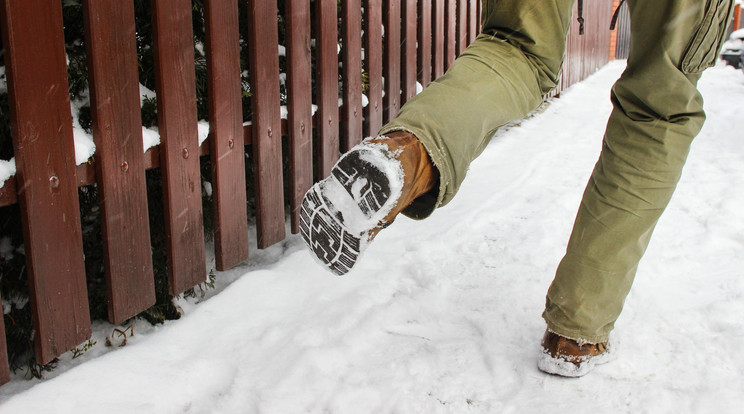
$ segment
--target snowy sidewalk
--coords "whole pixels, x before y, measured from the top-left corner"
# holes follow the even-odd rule
[[[126,346],[114,349],[103,346],[113,327],[104,323],[94,326],[96,346],[74,361],[69,353],[60,358],[59,367],[43,380],[25,380],[19,375],[0,389],[0,413],[15,413],[487,413],[595,413],[738,412],[744,404],[744,192],[744,73],[720,66],[706,72],[700,84],[709,119],[695,143],[678,190],[658,226],[614,335],[619,358],[581,379],[565,379],[541,374],[534,365],[545,323],[541,319],[545,293],[565,247],[582,191],[599,153],[604,126],[610,111],[609,88],[622,71],[624,62],[613,62],[588,80],[571,88],[539,115],[498,134],[472,168],[458,197],[423,223],[402,218],[380,234],[351,274],[338,278],[317,265],[296,236],[265,251],[254,250],[248,266],[218,275],[218,288],[199,304],[181,299],[186,315],[157,328],[138,321]]]

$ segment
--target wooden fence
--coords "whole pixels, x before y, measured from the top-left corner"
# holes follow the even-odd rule
[[[210,156],[214,191],[216,268],[225,271],[249,258],[244,165],[246,148],[252,154],[257,212],[257,248],[264,248],[285,239],[285,203],[283,189],[282,140],[285,135],[289,150],[289,196],[291,232],[298,232],[298,213],[302,195],[315,179],[326,175],[340,153],[378,131],[416,91],[416,81],[425,86],[443,73],[479,32],[479,0],[343,0],[340,17],[336,0],[293,0],[283,0],[286,26],[288,119],[281,119],[278,50],[277,2],[247,0],[247,21],[253,114],[250,125],[242,124],[239,43],[238,0],[211,0],[205,1],[210,137],[199,147],[197,132],[191,0],[152,0],[160,145],[143,153],[133,1],[83,1],[94,139],[96,146],[95,163],[75,164],[60,0],[1,0],[0,17],[9,91],[11,125],[17,172],[0,190],[0,206],[20,203],[37,360],[44,364],[91,337],[77,186],[96,183],[100,192],[105,269],[110,323],[119,324],[155,303],[145,178],[145,169],[158,168],[162,170],[167,237],[169,290],[176,295],[206,280],[199,157]],[[611,0],[586,3],[587,25],[598,24],[580,38],[572,25],[562,88],[580,80],[607,61]],[[9,379],[5,341],[0,339],[0,385]],[[369,74],[368,105],[362,106],[361,71]],[[318,90],[313,102],[311,86],[314,77]],[[311,25],[315,34],[315,47],[311,49]],[[312,102],[319,106],[314,116],[311,111]],[[5,331],[0,317],[0,338]],[[311,74],[311,58],[317,65]]]

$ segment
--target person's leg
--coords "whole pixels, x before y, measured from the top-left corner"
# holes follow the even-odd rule
[[[704,123],[703,100],[696,87],[702,71],[715,63],[733,5],[733,0],[629,0],[631,19],[631,47],[627,68],[612,90],[613,111],[608,122],[600,156],[583,196],[566,252],[548,292],[544,316],[550,332],[585,343],[601,343],[606,342],[630,289],[639,261],[645,251],[656,223],[669,201],[681,174],[691,143]]]
[[[422,142],[439,171],[439,189],[417,200],[403,213],[414,218],[425,218],[436,208],[447,203],[455,196],[473,159],[478,156],[498,128],[512,121],[523,117],[541,104],[545,95],[557,85],[565,50],[565,41],[574,0],[484,0],[483,5],[482,32],[455,61],[446,74],[433,82],[423,91],[405,104],[396,118],[382,128],[380,135],[403,129],[413,134]]]
[[[381,129],[379,138],[363,142],[341,158],[330,176],[310,189],[304,199],[301,214],[301,232],[307,244],[322,263],[338,274],[348,272],[369,240],[401,211],[414,218],[424,218],[455,195],[472,160],[479,155],[497,128],[532,111],[542,102],[544,94],[556,86],[565,49],[565,39],[574,0],[485,0],[483,6],[483,32],[450,67],[445,75],[431,83],[424,91],[407,102],[395,119]],[[409,157],[407,151],[429,157],[423,166],[409,166],[407,159],[420,160],[419,156]],[[421,194],[407,192],[407,188],[423,190]],[[402,172],[402,182],[398,182],[395,171]],[[427,182],[419,184],[416,177],[425,177]]]

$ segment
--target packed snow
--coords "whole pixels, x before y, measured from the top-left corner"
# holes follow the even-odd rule
[[[60,357],[57,369],[37,381],[17,372],[10,383],[0,387],[0,413],[12,413],[529,413],[629,413],[650,412],[736,413],[744,403],[744,253],[744,134],[741,105],[744,100],[744,73],[720,65],[706,72],[700,83],[709,119],[696,141],[674,198],[658,226],[612,339],[617,358],[578,380],[543,374],[535,367],[545,326],[541,316],[546,292],[565,247],[582,192],[599,152],[602,134],[611,109],[608,90],[625,65],[618,60],[570,89],[535,116],[500,131],[474,165],[455,200],[421,223],[402,217],[377,237],[353,271],[339,278],[316,263],[298,235],[266,250],[253,249],[250,260],[238,268],[217,274],[217,287],[200,299],[179,299],[184,317],[153,328],[143,321],[122,327],[96,322],[92,348],[73,361],[71,352]],[[106,336],[115,346],[105,347]]]

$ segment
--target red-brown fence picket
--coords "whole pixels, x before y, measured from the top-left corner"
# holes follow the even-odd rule
[[[444,71],[445,49],[445,0],[432,0],[432,74],[432,80],[433,80],[443,75]]]
[[[452,65],[457,55],[457,0],[446,0],[446,32],[445,55],[444,67],[445,71]]]
[[[401,106],[415,94],[419,82],[423,87],[442,74],[479,32],[480,0],[343,0],[340,11],[341,33],[336,0],[282,0],[287,42],[278,44],[278,2],[263,0],[212,0],[205,3],[206,47],[210,136],[200,147],[197,128],[194,49],[190,0],[152,1],[160,145],[143,152],[132,1],[102,2],[86,0],[84,12],[96,160],[75,166],[60,2],[41,0],[1,0],[0,14],[17,173],[0,188],[0,207],[19,202],[22,215],[37,359],[43,364],[91,337],[77,187],[96,183],[101,194],[102,232],[110,322],[120,323],[154,304],[153,272],[144,170],[160,167],[163,179],[170,293],[178,294],[206,280],[200,156],[210,155],[215,216],[215,259],[217,270],[226,270],[246,260],[249,248],[246,202],[250,196],[256,200],[257,248],[265,248],[286,238],[285,204],[289,205],[292,233],[299,231],[298,212],[302,196],[315,179],[325,176],[339,155],[395,117]],[[576,18],[572,19],[562,88],[592,73],[607,60],[607,42],[611,0],[584,3],[588,34],[578,38]],[[248,11],[246,25],[252,115],[248,126],[242,123],[238,2],[245,2]],[[282,121],[278,50],[286,49],[286,121]],[[246,194],[245,159],[247,145],[255,180],[255,194]],[[0,338],[0,384],[9,381],[6,343]],[[285,198],[282,144],[285,138],[288,150],[288,203]],[[0,319],[0,335],[6,328]],[[311,72],[313,57],[317,71]]]
[[[343,24],[342,43],[343,66],[342,118],[343,128],[341,144],[342,151],[347,151],[361,141],[363,133],[363,111],[362,100],[363,86],[361,81],[362,77],[362,14],[361,10],[362,0],[347,0],[342,3],[342,20]]]
[[[401,0],[384,0],[384,6],[385,40],[383,66],[384,87],[385,91],[383,117],[385,124],[396,117],[401,105],[400,95],[401,87],[401,27],[400,23],[401,15]]]
[[[46,363],[90,337],[91,327],[89,315],[80,219],[72,126],[70,122],[70,107],[63,33],[61,3],[42,0],[7,0],[2,3],[0,21],[5,52],[5,60],[11,113],[10,117],[16,164],[16,188],[22,214],[29,285],[29,294],[36,336],[34,341],[37,358],[41,363]]]
[[[383,91],[382,78],[383,74],[382,43],[382,0],[364,0],[365,24],[364,31],[366,40],[364,45],[366,74],[368,75],[368,85],[367,94],[368,102],[365,112],[365,117],[364,132],[365,136],[372,136],[382,127],[383,121]]]
[[[417,40],[418,26],[417,0],[404,0],[402,7],[401,58],[401,87],[402,91],[401,102],[401,106],[408,100],[416,94],[416,87],[418,70],[417,63]]]
[[[247,200],[246,189],[244,146],[244,136],[242,122],[241,86],[239,77],[240,69],[239,27],[238,8],[236,0],[211,0],[205,3],[205,16],[210,132],[210,149],[215,217],[214,233],[216,266],[217,270],[227,270],[246,260],[249,253],[248,228],[246,204]]]
[[[251,75],[252,105],[253,114],[252,125],[252,136],[256,194],[257,243],[259,248],[265,248],[285,238],[282,159],[279,74],[278,51],[278,28],[276,3],[263,0],[248,0],[248,35],[250,48],[249,69]]]
[[[299,232],[299,215],[302,198],[313,182],[312,119],[311,41],[310,25],[311,19],[310,0],[284,0],[287,35],[287,43],[286,47],[288,72],[287,76],[288,134],[290,167],[289,172],[291,231],[294,235]],[[357,69],[357,76],[361,71],[361,61],[351,62],[344,61],[344,69]],[[361,135],[361,108],[359,108],[359,130],[357,134]],[[361,85],[357,99],[361,102]],[[358,34],[362,27],[352,29]],[[349,102],[353,100],[347,96],[344,102]]]
[[[337,22],[337,0],[316,0],[316,43],[317,55],[316,74],[318,111],[316,115],[317,139],[319,144],[317,150],[318,177],[324,177],[328,175],[339,156],[339,134],[338,121],[339,117],[338,104],[339,93],[338,86],[338,45]]]
[[[418,59],[419,65],[418,80],[424,88],[432,81],[432,66],[430,63],[432,60],[432,2],[436,0],[420,0],[418,11],[419,20],[418,37]]]
[[[83,10],[86,34],[91,100],[92,132],[96,147],[96,174],[101,206],[102,235],[104,252],[109,321],[118,325],[156,303],[152,258],[150,247],[149,217],[147,202],[138,81],[134,10],[132,2],[106,2],[86,1]]]
[[[167,260],[170,294],[177,295],[206,280],[206,268],[203,238],[203,226],[197,121],[196,96],[191,7],[190,0],[174,0],[166,2],[153,2],[153,32],[158,114],[158,126],[161,139],[160,152],[165,211],[165,226],[168,251]]]

